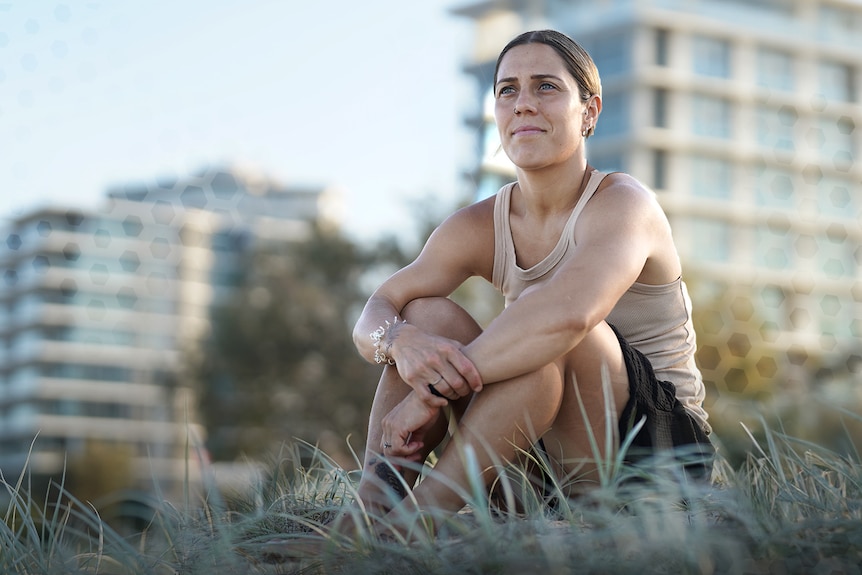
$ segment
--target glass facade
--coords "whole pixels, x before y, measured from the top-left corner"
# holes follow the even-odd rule
[[[767,106],[758,106],[755,110],[757,137],[757,143],[763,148],[771,150],[794,150],[796,141],[795,128],[798,118],[796,111],[792,107],[784,106],[778,109]]]
[[[631,57],[632,44],[631,37],[627,30],[622,30],[586,38],[583,41],[584,48],[588,51],[600,72],[602,79],[609,79],[629,72],[632,66]]]
[[[668,153],[664,150],[656,149],[653,153],[653,181],[652,185],[655,190],[662,190],[667,188],[667,159]]]
[[[842,235],[833,235],[828,234],[818,237],[818,251],[817,255],[820,268],[827,277],[834,278],[851,278],[857,276],[858,266],[854,252],[856,247],[852,242],[848,242],[846,237]]]
[[[691,190],[694,196],[726,200],[731,198],[733,186],[733,168],[729,161],[722,159],[697,155],[690,157]]]
[[[698,75],[720,78],[731,78],[731,51],[729,42],[722,39],[700,36],[693,36],[691,43],[693,70]]]
[[[855,68],[849,63],[824,59],[819,62],[818,67],[818,93],[826,99],[843,102],[855,102],[857,97],[855,86]]]
[[[664,88],[655,88],[653,91],[653,126],[661,128],[665,128],[669,127],[668,116],[668,90]]]
[[[732,135],[732,118],[730,101],[722,97],[703,94],[694,94],[691,98],[691,104],[692,116],[691,120],[692,134],[714,138],[729,139]]]
[[[793,256],[796,252],[793,243],[793,235],[788,230],[769,226],[760,226],[755,231],[754,251],[755,259],[754,263],[765,268],[775,270],[783,270],[790,269],[793,264]]]
[[[857,192],[859,187],[858,183],[846,178],[834,177],[825,177],[817,184],[817,206],[819,215],[840,219],[848,219],[859,218],[862,213],[862,205],[860,205],[860,196]]]
[[[754,197],[756,206],[775,209],[792,210],[797,206],[793,173],[788,169],[762,166],[755,170],[755,192]]]
[[[654,32],[655,44],[654,42],[655,54],[655,64],[659,66],[667,66],[669,63],[669,32],[665,29],[656,29]]]
[[[785,51],[762,46],[757,49],[756,74],[757,84],[762,87],[780,91],[791,92],[795,89],[796,84],[795,77],[795,68],[793,55]]]
[[[716,263],[729,261],[730,257],[731,231],[731,226],[728,222],[717,219],[700,217],[695,217],[690,220],[691,229],[698,231],[690,235],[693,239],[691,256],[704,261]]]
[[[852,164],[856,155],[855,132],[854,122],[849,118],[821,117],[812,132],[812,143],[825,162],[830,162],[837,167],[844,166],[848,169]]]
[[[818,7],[817,30],[819,39],[829,42],[839,42],[846,45],[859,46],[862,41],[862,15],[859,10],[827,3]]]
[[[616,136],[623,134],[629,131],[630,127],[629,104],[629,95],[623,92],[614,92],[605,93],[603,99],[603,108],[595,129],[594,137],[600,139],[605,137]]]

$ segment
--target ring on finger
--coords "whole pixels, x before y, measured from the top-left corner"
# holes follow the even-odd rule
[[[384,449],[388,449],[392,448],[392,444],[387,442],[384,442],[383,445]]]
[[[435,388],[434,384],[428,384],[428,388],[431,394],[437,397],[443,398],[448,400],[449,399],[440,392]]]

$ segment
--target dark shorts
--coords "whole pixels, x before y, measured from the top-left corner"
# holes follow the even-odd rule
[[[630,397],[618,422],[621,444],[630,439],[631,443],[626,451],[625,459],[628,463],[638,465],[656,456],[670,454],[681,461],[688,475],[694,479],[710,480],[715,450],[706,433],[694,417],[690,415],[677,398],[675,386],[670,382],[658,380],[650,362],[642,353],[635,349],[611,326],[618,337],[628,374]],[[643,424],[632,438],[628,437],[641,420]]]

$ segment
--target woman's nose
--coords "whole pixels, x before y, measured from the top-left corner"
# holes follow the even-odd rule
[[[536,105],[535,96],[526,91],[523,91],[518,94],[514,107],[514,113],[517,115],[526,112],[536,112]]]

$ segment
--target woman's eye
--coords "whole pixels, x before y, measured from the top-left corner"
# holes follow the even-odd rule
[[[514,88],[511,86],[503,86],[499,91],[497,96],[501,96],[512,93],[514,92]]]
[[[546,82],[545,82],[541,84],[540,83],[539,89],[542,90],[547,90],[552,89],[550,90],[556,89],[556,86],[550,83]]]

